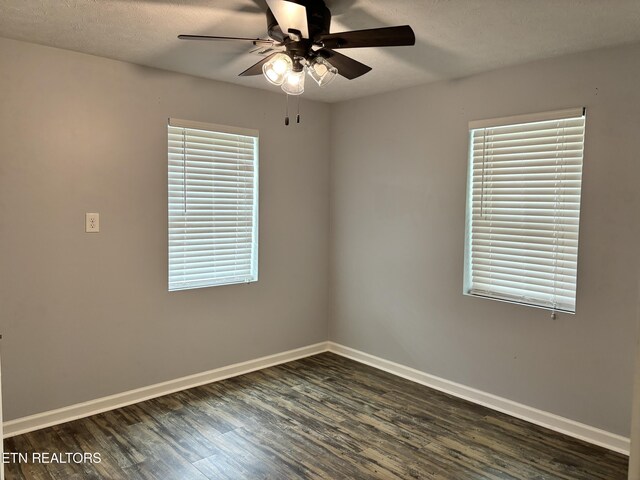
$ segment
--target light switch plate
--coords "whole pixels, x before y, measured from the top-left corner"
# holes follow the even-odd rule
[[[85,213],[85,233],[99,233],[99,213]]]

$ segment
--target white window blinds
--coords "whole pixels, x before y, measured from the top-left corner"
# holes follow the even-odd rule
[[[562,311],[575,312],[581,181],[585,119],[584,110],[581,108],[498,120],[470,122],[470,166],[467,223],[465,293]]]
[[[168,165],[169,291],[256,281],[258,273],[258,215],[258,131],[170,119],[168,129]]]

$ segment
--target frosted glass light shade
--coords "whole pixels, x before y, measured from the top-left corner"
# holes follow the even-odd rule
[[[301,95],[304,91],[305,72],[304,69],[298,72],[292,70],[288,72],[281,87],[283,91],[290,95]]]
[[[287,73],[291,71],[293,67],[293,62],[289,56],[283,53],[280,53],[276,55],[269,61],[264,64],[262,68],[265,78],[271,83],[278,86],[282,85],[285,80]]]
[[[322,57],[316,57],[308,67],[308,74],[317,82],[319,86],[323,87],[327,85],[336,77],[338,70]]]

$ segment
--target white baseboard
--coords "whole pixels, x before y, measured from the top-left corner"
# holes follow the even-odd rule
[[[4,439],[13,436],[71,421],[129,405],[206,384],[222,380],[320,353],[328,350],[327,342],[322,342],[317,344],[263,357],[176,379],[105,397],[5,422],[4,427]]]
[[[13,436],[71,421],[158,397],[180,391],[229,378],[328,351],[371,366],[409,380],[512,416],[588,442],[628,455],[630,450],[630,439],[608,432],[463,385],[332,342],[322,342],[316,344],[248,361],[113,395],[9,421],[4,423],[4,439]]]
[[[329,342],[329,351],[409,380],[509,415],[550,429],[629,456],[630,448],[630,439],[550,413],[460,384],[428,374],[418,370],[371,355],[333,342]]]

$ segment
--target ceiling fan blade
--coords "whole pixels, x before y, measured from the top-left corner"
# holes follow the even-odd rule
[[[267,4],[277,21],[282,31],[286,34],[291,30],[296,30],[300,32],[303,38],[309,39],[307,15],[306,8],[302,5],[285,0],[266,0]]]
[[[217,41],[221,40],[242,41],[248,41],[252,42],[256,45],[271,45],[275,43],[274,41],[265,39],[240,37],[213,36],[197,35],[178,35],[178,38],[184,40],[196,40]]]
[[[250,67],[246,70],[239,74],[239,76],[252,76],[259,75],[263,73],[262,66],[272,58],[272,57],[281,52],[275,52],[270,55],[266,57]]]
[[[328,61],[332,65],[338,69],[338,73],[349,80],[359,77],[369,72],[372,68],[340,53],[327,49],[321,49],[316,52]]]
[[[325,48],[333,49],[342,48],[376,47],[397,46],[406,46],[415,44],[415,34],[410,26],[406,25],[404,26],[388,27],[328,34],[321,35],[314,39],[315,42]]]

